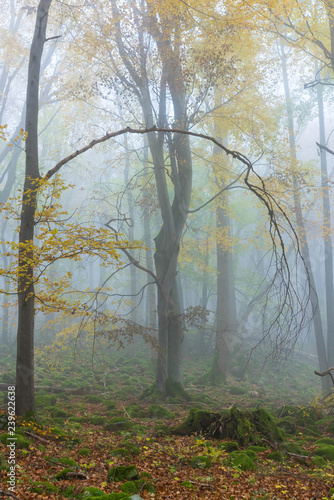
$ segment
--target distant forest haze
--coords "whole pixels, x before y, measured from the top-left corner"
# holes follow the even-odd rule
[[[210,387],[220,387],[233,377],[245,378],[253,355],[258,366],[288,364],[296,351],[308,361],[310,371],[328,375],[313,378],[325,396],[333,385],[329,374],[334,365],[334,294],[332,229],[334,153],[333,129],[334,1],[290,1],[114,0],[106,1],[3,0],[0,48],[0,245],[1,349],[16,353],[16,411],[19,417],[35,410],[35,375],[38,365],[51,367],[72,355],[72,363],[86,363],[94,370],[109,349],[111,360],[116,348],[123,349],[131,360],[144,350],[152,384],[143,388],[145,397],[154,396],[165,401],[190,398],[183,362],[207,362],[202,381]],[[107,373],[98,382],[105,384]]]

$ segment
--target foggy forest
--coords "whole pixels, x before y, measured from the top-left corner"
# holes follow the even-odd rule
[[[334,280],[333,268],[334,144],[334,0],[95,0],[1,0],[0,35],[0,498],[29,499],[126,500],[171,499],[328,500],[334,497]]]

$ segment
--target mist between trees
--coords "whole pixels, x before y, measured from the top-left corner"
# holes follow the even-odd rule
[[[333,2],[306,3],[282,2],[273,7],[266,2],[188,2],[169,0],[90,2],[43,0],[31,3],[4,0],[1,45],[0,96],[1,149],[0,154],[2,348],[10,351],[17,344],[16,379],[18,415],[35,410],[34,395],[35,361],[53,368],[71,348],[75,359],[84,359],[96,369],[101,351],[123,347],[130,358],[145,350],[148,368],[154,365],[154,382],[146,391],[164,398],[188,397],[183,368],[183,357],[207,361],[203,380],[209,385],[223,385],[237,370],[240,377],[247,377],[247,365],[255,351],[259,369],[269,361],[290,363],[295,350],[312,361],[309,369],[324,372],[334,366],[334,306],[332,238],[332,184],[333,160],[332,131],[333,41]],[[331,387],[330,376],[314,379],[325,394]]]

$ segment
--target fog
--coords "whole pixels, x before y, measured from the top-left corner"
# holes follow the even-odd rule
[[[230,4],[167,2],[51,2],[45,38],[34,38],[43,50],[40,69],[37,138],[28,129],[27,88],[37,84],[27,69],[33,57],[38,57],[33,41],[38,2],[2,0],[0,98],[1,107],[0,174],[1,229],[0,298],[1,348],[15,359],[16,342],[22,352],[34,345],[30,358],[16,363],[17,384],[23,368],[39,381],[41,367],[61,371],[66,364],[89,366],[103,385],[120,355],[142,362],[146,379],[139,385],[142,389],[152,385],[159,394],[171,399],[181,387],[189,391],[199,380],[211,387],[227,383],[259,390],[278,371],[277,388],[290,367],[306,371],[314,394],[330,391],[331,378],[314,376],[313,370],[324,372],[334,366],[334,310],[332,236],[333,118],[332,73],[327,13],[323,5],[317,14],[316,43],[312,39],[313,5],[304,8],[309,24],[293,9],[290,25],[277,5],[276,22],[257,14],[256,2]],[[29,147],[36,147],[40,158],[29,161]],[[22,402],[21,413],[34,407],[28,398]],[[33,205],[35,211],[30,222],[25,218]],[[24,237],[22,227],[30,226],[32,232]]]

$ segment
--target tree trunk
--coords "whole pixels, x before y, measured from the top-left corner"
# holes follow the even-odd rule
[[[40,0],[37,11],[36,24],[31,47],[28,71],[27,94],[26,127],[27,134],[26,147],[26,166],[21,215],[19,237],[20,248],[19,253],[18,292],[18,320],[17,343],[16,388],[16,414],[20,416],[30,411],[35,411],[34,385],[34,322],[35,304],[33,276],[34,272],[34,253],[33,249],[34,237],[34,217],[37,204],[37,195],[40,177],[38,159],[38,122],[40,66],[45,39],[49,8],[52,0]]]
[[[325,279],[326,301],[327,329],[327,362],[330,367],[334,366],[334,309],[333,268],[333,260],[332,237],[330,202],[330,196],[328,184],[329,181],[328,176],[326,150],[320,149],[321,175],[322,198],[323,206],[323,233],[325,260]],[[319,133],[321,145],[326,145],[325,126],[323,99],[323,90],[322,85],[316,85],[319,115]]]
[[[300,241],[302,255],[308,272],[308,277],[310,284],[310,299],[312,310],[313,320],[316,342],[318,360],[320,372],[327,371],[328,366],[326,350],[323,332],[322,320],[320,312],[318,298],[311,262],[306,232],[300,199],[300,193],[299,184],[296,171],[296,164],[297,160],[296,149],[294,125],[290,90],[288,78],[286,56],[284,53],[284,49],[281,45],[281,53],[283,80],[284,84],[286,106],[288,122],[291,168],[290,168],[292,177],[294,205],[297,224],[297,229]],[[322,389],[324,394],[328,393],[331,386],[329,376],[322,377]]]

